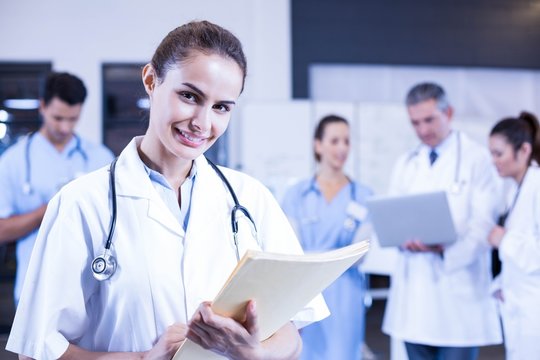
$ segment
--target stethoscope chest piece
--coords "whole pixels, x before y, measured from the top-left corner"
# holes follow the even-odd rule
[[[458,182],[455,182],[451,185],[450,190],[451,194],[456,195],[460,195],[462,188],[462,184]]]
[[[32,188],[30,183],[28,182],[24,182],[22,186],[22,191],[24,195],[28,195],[32,194]]]
[[[116,271],[117,263],[115,257],[109,253],[105,252],[104,254],[96,257],[92,262],[91,266],[93,275],[97,280],[102,281],[109,279]]]

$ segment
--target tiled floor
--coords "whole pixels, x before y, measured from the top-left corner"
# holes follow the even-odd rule
[[[366,326],[366,342],[378,360],[385,360],[390,358],[389,342],[389,338],[380,331],[384,309],[385,300],[375,300],[367,313]],[[0,284],[0,360],[16,360],[17,356],[4,350],[7,339],[7,333],[13,314],[13,306],[11,300],[12,292],[12,284],[4,282]],[[502,346],[481,348],[479,360],[504,360],[504,350]]]

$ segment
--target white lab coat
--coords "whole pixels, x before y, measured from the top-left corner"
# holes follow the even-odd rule
[[[487,151],[461,133],[452,132],[443,145],[437,161],[431,167],[428,159],[429,148],[424,145],[399,159],[393,171],[390,193],[395,194],[407,194],[443,190],[447,191],[450,208],[458,235],[457,241],[445,248],[444,257],[434,253],[414,253],[406,251],[400,252],[393,276],[382,330],[394,338],[409,342],[435,346],[478,346],[503,342],[495,302],[489,292],[491,277],[490,270],[490,251],[487,236],[494,223],[495,195],[500,188]],[[450,191],[455,183],[459,135],[461,140],[461,161],[459,173],[460,192],[455,194]]]
[[[500,279],[500,283],[505,301],[500,303],[505,339],[506,354],[508,360],[517,360],[530,359],[540,356],[540,343],[539,339],[540,331],[540,169],[536,166],[531,166],[528,170],[522,184],[519,196],[505,224],[506,231],[499,248],[499,255],[503,264]],[[507,198],[507,204],[512,204],[517,188],[515,182]]]
[[[111,219],[108,166],[70,183],[51,201],[38,236],[21,298],[7,346],[8,350],[40,359],[58,358],[67,348],[69,342],[93,351],[142,351],[150,349],[167,327],[176,322],[186,323],[202,301],[213,299],[237,263],[230,221],[232,199],[224,184],[202,156],[196,160],[197,175],[194,184],[190,217],[186,233],[156,192],[137,153],[136,145],[142,138],[135,138],[118,158],[116,173],[118,217],[112,248],[118,262],[118,268],[110,280],[99,282],[93,278],[90,265],[94,257],[103,253]],[[286,218],[268,190],[254,179],[232,170],[223,169],[242,205],[248,208],[256,223],[260,243],[265,251],[297,254],[302,251]],[[328,313],[321,296],[293,318],[301,325],[324,318]],[[240,256],[247,248],[259,248],[246,219],[240,219],[239,236]]]

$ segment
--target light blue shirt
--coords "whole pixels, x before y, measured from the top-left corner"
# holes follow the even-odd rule
[[[68,182],[83,174],[97,169],[112,161],[113,157],[112,152],[102,145],[94,144],[79,137],[73,137],[61,153],[45,138],[38,131],[31,136],[25,136],[5,151],[0,158],[0,218],[6,218],[16,215],[21,215],[34,210],[47,203],[60,188]],[[18,302],[29,260],[38,230],[36,229],[24,237],[18,239],[16,248],[17,260],[17,271],[15,283],[15,301]],[[30,162],[26,161],[27,148]]]
[[[145,170],[148,174],[153,185],[160,197],[182,226],[185,232],[186,231],[189,220],[191,205],[192,192],[196,174],[196,166],[194,162],[188,176],[182,184],[180,188],[180,205],[175,192],[166,179],[162,174],[149,168],[148,166],[144,165]]]

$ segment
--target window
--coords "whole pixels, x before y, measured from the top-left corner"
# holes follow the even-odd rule
[[[103,142],[108,147],[117,155],[118,155],[134,136],[144,134],[147,128],[148,114],[148,103],[146,94],[141,79],[141,71],[144,64],[122,64],[104,63],[102,67],[103,101]]]
[[[51,63],[30,63],[8,62],[0,62],[0,154],[21,136],[38,129],[40,125],[39,113],[38,109],[39,105],[39,97],[40,85],[45,76],[51,69]]]

